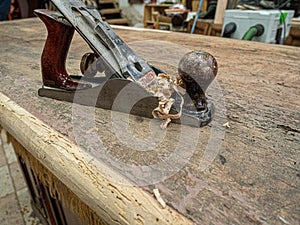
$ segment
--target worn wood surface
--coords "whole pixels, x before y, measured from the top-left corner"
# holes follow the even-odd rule
[[[153,196],[153,189],[157,188],[169,207],[177,211],[195,224],[299,224],[300,216],[300,150],[300,116],[299,89],[300,83],[299,48],[177,33],[124,29],[116,28],[116,32],[135,50],[147,60],[171,74],[176,74],[176,65],[183,54],[190,50],[199,49],[207,51],[215,56],[219,64],[219,72],[216,81],[208,91],[216,106],[216,116],[210,125],[199,129],[172,124],[168,128],[166,132],[159,130],[159,121],[136,117],[100,109],[94,110],[90,108],[38,97],[37,90],[41,87],[40,58],[46,35],[45,28],[38,19],[1,23],[0,62],[1,92],[69,140],[74,141],[92,157],[91,161],[80,161],[76,152],[64,155],[63,150],[58,154],[53,156],[51,163],[41,156],[41,163],[58,164],[52,167],[52,172],[73,189],[76,189],[85,202],[95,197],[85,190],[92,190],[93,186],[80,189],[85,182],[67,179],[59,170],[69,171],[83,169],[82,165],[101,164],[135,183],[136,190],[144,190]],[[120,213],[122,220],[118,221],[122,224],[131,224],[136,223],[153,224],[152,216],[144,220],[133,219],[134,208],[143,213],[153,211],[141,205],[127,202],[130,207],[122,206],[113,215]],[[79,61],[82,54],[89,48],[77,34],[73,41],[68,60],[68,70],[72,73],[79,73]],[[82,174],[86,181],[102,182],[99,172],[101,166]],[[129,183],[117,176],[113,180],[116,188],[126,196],[126,187],[130,189]],[[99,213],[106,209],[98,194],[99,204],[90,203]],[[162,218],[164,214],[174,219],[168,210],[160,209]],[[42,156],[48,149],[40,149],[36,147],[37,155]],[[156,200],[152,196],[146,204],[155,206]],[[30,146],[30,139],[27,135],[21,143]],[[113,203],[118,193],[109,197]],[[63,164],[64,160],[74,162],[70,164]],[[38,140],[37,131],[33,139]],[[229,127],[222,126],[228,121]],[[25,123],[27,118],[20,117]],[[10,127],[10,131],[14,132],[14,127]],[[160,206],[156,205],[157,213]]]
[[[183,225],[192,223],[182,216],[169,208],[162,209],[160,205],[150,196],[141,189],[137,187],[115,183],[115,180],[121,181],[125,178],[111,169],[104,164],[94,158],[64,136],[52,129],[27,111],[22,108],[6,96],[0,93],[0,99],[1,125],[26,149],[37,159],[41,161],[45,167],[62,181],[83,201],[103,220],[112,225],[125,224],[174,224]],[[84,218],[87,222],[89,218]]]

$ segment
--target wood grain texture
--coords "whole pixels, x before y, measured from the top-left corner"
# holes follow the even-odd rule
[[[163,219],[166,215],[174,219],[178,216],[173,210],[177,211],[196,224],[280,224],[286,221],[296,225],[300,219],[299,193],[300,183],[300,107],[299,98],[300,92],[299,65],[300,53],[299,48],[293,47],[178,33],[132,29],[115,27],[117,33],[137,52],[151,63],[163,69],[170,74],[176,74],[178,61],[186,51],[199,49],[210,52],[218,60],[219,70],[214,87],[208,90],[208,94],[213,96],[215,90],[219,90],[220,94],[219,98],[212,98],[216,105],[223,102],[226,109],[218,108],[213,123],[200,129],[186,128],[172,123],[164,134],[156,128],[160,122],[131,116],[127,118],[106,110],[96,109],[92,113],[88,107],[82,108],[80,117],[74,117],[74,105],[45,98],[40,98],[37,94],[37,89],[41,86],[40,57],[47,32],[41,22],[35,19],[14,22],[2,23],[0,27],[1,40],[0,45],[0,91],[12,101],[1,95],[1,125],[7,129],[39,159],[51,171],[97,212],[107,218],[123,212],[128,223],[135,220],[135,212],[140,212],[144,219],[149,212],[150,223],[145,220],[143,224],[152,224],[156,212]],[[116,167],[116,162],[134,168],[145,165],[154,165],[168,159],[178,146],[184,128],[187,134],[186,143],[182,145],[187,151],[183,158],[188,157],[188,162],[181,168],[156,182],[154,178],[145,174],[145,182],[154,179],[149,184],[139,188],[126,187],[124,196],[133,196],[135,192],[140,193],[141,205],[132,202],[113,212],[115,198],[121,194],[109,194],[109,190],[122,188],[120,184],[110,187],[106,180],[103,185],[107,191],[103,196],[99,189],[111,170],[117,169],[116,177],[134,178],[135,173],[129,174]],[[79,36],[75,35],[68,58],[68,69],[71,74],[79,73],[79,62],[81,55],[90,49]],[[206,165],[203,160],[213,127],[218,134],[224,132],[224,136],[217,136],[216,142],[222,144],[211,148],[217,152]],[[149,141],[138,147],[146,148],[155,144],[154,151],[135,151],[135,146],[130,145],[136,137]],[[161,196],[170,208],[162,211],[151,193],[154,188],[159,189]],[[28,118],[14,111],[7,111],[9,105],[18,103],[17,111],[25,109],[31,114]],[[167,174],[181,161],[177,159],[165,167],[165,171],[157,171],[158,179],[163,172]],[[104,147],[100,148],[94,143],[79,137],[94,137],[100,139]],[[131,132],[119,137],[117,131],[126,129],[129,122]],[[198,143],[194,146],[189,146],[192,140],[195,136]],[[42,121],[31,128],[33,121],[37,118]],[[115,162],[108,161],[107,155],[111,155]],[[229,129],[222,126],[225,122],[229,122]],[[143,195],[141,189],[151,194]],[[43,132],[54,135],[45,137]],[[77,141],[79,147],[69,141]],[[149,204],[152,208],[142,207]],[[70,163],[65,167],[64,161]],[[162,143],[158,137],[163,137]],[[172,214],[168,213],[172,208]]]
[[[168,207],[163,209],[155,199],[138,187],[120,185],[114,182],[114,179],[120,180],[125,179],[106,166],[96,161],[89,155],[65,137],[16,104],[10,99],[0,92],[0,122],[4,129],[8,131],[27,150],[60,180],[64,183],[101,217],[109,224],[189,224],[193,224],[176,212]]]

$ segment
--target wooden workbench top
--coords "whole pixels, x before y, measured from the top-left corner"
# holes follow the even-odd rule
[[[187,51],[198,49],[210,52],[218,60],[219,72],[216,80],[208,92],[216,106],[216,115],[211,124],[200,129],[172,124],[164,131],[159,130],[159,121],[99,109],[38,97],[37,90],[41,87],[40,58],[46,36],[46,28],[37,18],[0,23],[0,124],[14,136],[21,144],[97,213],[112,224],[298,224],[300,220],[300,77],[300,48],[178,33],[115,28],[116,33],[137,52],[151,63],[170,73],[176,73],[177,62]],[[68,69],[71,74],[79,73],[79,64],[82,54],[90,50],[79,35],[75,35],[68,57]],[[156,187],[168,206],[163,209],[154,197],[153,191]]]

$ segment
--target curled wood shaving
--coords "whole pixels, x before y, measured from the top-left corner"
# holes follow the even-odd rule
[[[221,126],[228,128],[230,128],[230,123],[228,122],[225,123]]]
[[[178,84],[178,79],[174,79],[170,76],[162,73],[158,74],[157,81],[156,85],[153,85],[150,90],[150,91],[154,96],[158,97],[159,103],[157,107],[152,111],[152,114],[154,118],[159,118],[163,120],[163,123],[159,126],[163,129],[165,129],[171,121],[173,119],[178,119],[181,117],[182,111],[183,102],[183,98],[178,89],[177,82]],[[170,114],[170,111],[172,106],[175,101],[171,96],[174,92],[174,91],[178,93],[181,98],[180,111],[176,114]]]

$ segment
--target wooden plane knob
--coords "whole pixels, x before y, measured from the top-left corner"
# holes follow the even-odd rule
[[[206,52],[202,51],[192,51],[183,56],[179,63],[178,70],[179,75],[182,80],[184,84],[183,85],[187,92],[191,100],[192,100],[193,106],[198,111],[206,110],[207,106],[205,92],[210,84],[214,79],[217,75],[218,67],[216,59],[210,54]]]

